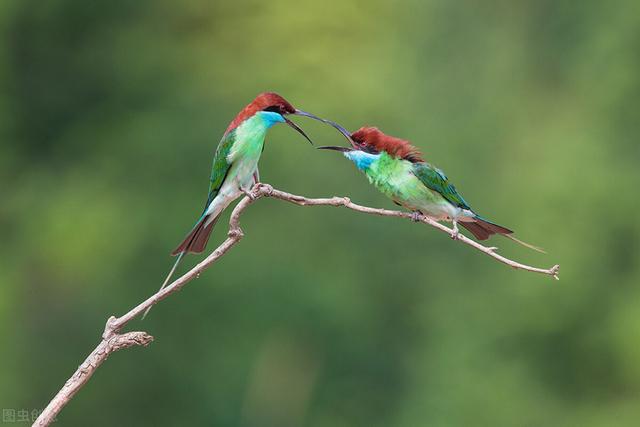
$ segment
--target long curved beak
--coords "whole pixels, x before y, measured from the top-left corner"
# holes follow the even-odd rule
[[[344,128],[338,124],[332,121],[318,117],[313,114],[300,110],[296,109],[296,111],[292,114],[311,118],[313,119],[329,125],[336,129],[348,140],[351,145],[355,148],[356,146],[354,142],[351,137],[350,133]]]
[[[306,112],[298,109],[297,109],[291,114],[302,116],[311,118],[322,122],[326,122],[326,120],[319,117],[311,113]]]
[[[342,152],[348,152],[353,151],[353,149],[348,147],[334,146],[321,146],[316,148],[320,149],[324,149],[337,151]]]
[[[290,120],[285,116],[283,116],[286,123],[288,125],[298,132],[304,137],[313,145],[313,143],[312,141],[302,129],[293,122]]]

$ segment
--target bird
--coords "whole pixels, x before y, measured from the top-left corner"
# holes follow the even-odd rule
[[[210,176],[208,192],[203,211],[190,231],[178,246],[170,254],[178,257],[160,289],[161,290],[166,286],[183,257],[190,253],[200,253],[204,251],[212,231],[222,212],[235,200],[241,196],[248,194],[252,186],[259,181],[258,162],[263,151],[266,134],[271,127],[279,123],[284,123],[293,128],[312,144],[311,140],[304,131],[288,118],[289,115],[305,116],[334,126],[335,123],[298,109],[277,93],[265,92],[260,94],[237,114],[227,127],[216,149]],[[150,308],[143,314],[144,319]]]
[[[352,133],[341,127],[337,127],[350,143],[352,147],[322,146],[317,148],[342,152],[346,158],[352,161],[366,176],[371,183],[396,204],[414,212],[413,219],[417,221],[422,214],[437,221],[451,221],[453,226],[451,237],[456,240],[459,236],[458,224],[465,228],[479,240],[485,240],[496,234],[504,236],[534,250],[541,251],[542,249],[515,238],[512,230],[497,224],[477,214],[464,199],[442,170],[426,162],[419,150],[408,141],[385,134],[376,127],[365,126]]]

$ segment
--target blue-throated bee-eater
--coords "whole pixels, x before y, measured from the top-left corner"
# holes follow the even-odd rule
[[[453,225],[452,239],[458,237],[458,224],[470,231],[479,240],[487,240],[491,235],[500,234],[535,250],[540,249],[512,237],[513,231],[483,218],[472,209],[441,170],[424,161],[419,150],[407,141],[387,135],[374,127],[363,127],[351,134],[343,128],[337,127],[351,143],[351,147],[326,146],[317,148],[340,151],[362,171],[373,185],[397,204],[417,213],[422,214],[438,221],[451,221]]]
[[[258,95],[253,101],[240,111],[227,128],[220,141],[214,156],[207,198],[203,212],[183,241],[173,250],[172,255],[179,256],[160,289],[165,287],[183,256],[188,253],[200,253],[204,251],[211,233],[222,212],[235,200],[244,194],[259,180],[258,163],[262,152],[267,131],[277,123],[285,123],[294,129],[311,142],[305,132],[288,118],[289,115],[305,116],[338,127],[332,122],[295,108],[279,94],[268,92]]]

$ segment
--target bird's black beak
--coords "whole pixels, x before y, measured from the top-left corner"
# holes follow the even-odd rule
[[[296,109],[295,112],[291,113],[292,114],[307,117],[323,122],[323,123],[327,121],[311,113],[306,112],[301,110]]]
[[[324,149],[337,151],[342,152],[348,152],[353,151],[353,149],[348,147],[332,146],[321,146],[316,148],[320,149]]]
[[[330,125],[336,129],[348,140],[351,145],[355,148],[356,146],[354,142],[351,137],[350,133],[344,128],[338,124],[332,121],[325,119],[323,119],[310,113],[300,110],[296,109],[296,110],[293,114],[301,116],[308,117],[326,124]]]
[[[283,116],[286,123],[288,125],[298,132],[305,138],[313,145],[312,141],[302,129],[293,122],[290,120],[285,116]]]

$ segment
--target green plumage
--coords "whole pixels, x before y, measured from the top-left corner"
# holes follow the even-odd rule
[[[231,166],[227,159],[228,155],[232,148],[236,138],[236,130],[234,130],[225,135],[217,147],[214,158],[210,178],[210,183],[208,193],[208,197],[204,207],[205,210],[217,195],[228,173]]]
[[[461,195],[457,191],[454,185],[451,184],[445,174],[440,170],[427,163],[421,162],[413,163],[412,172],[422,183],[430,189],[438,193],[449,202],[455,206],[464,209],[471,209]]]
[[[464,200],[441,172],[426,163],[415,163],[402,159],[394,157],[385,152],[375,155],[364,153],[365,161],[354,160],[359,168],[363,170],[371,183],[383,193],[399,204],[411,210],[418,210],[434,218],[443,219],[451,216],[455,212],[469,208]],[[354,151],[345,154],[357,158],[363,152]]]
[[[258,163],[262,152],[267,131],[275,122],[273,113],[258,112],[224,135],[216,150],[211,171],[208,194],[202,215],[180,245],[171,253],[177,255],[184,251],[198,253],[204,250],[213,226],[224,209],[234,200],[241,196],[244,191],[248,191],[254,182],[254,177],[257,173]]]
[[[454,233],[457,233],[457,224],[459,223],[473,233],[476,238],[483,240],[494,234],[510,235],[512,231],[482,218],[475,213],[442,171],[431,165],[422,161],[393,156],[386,152],[372,153],[360,150],[349,150],[344,153],[346,157],[353,161],[366,175],[372,184],[396,203],[413,211],[418,211],[436,220],[448,220],[454,222]]]

